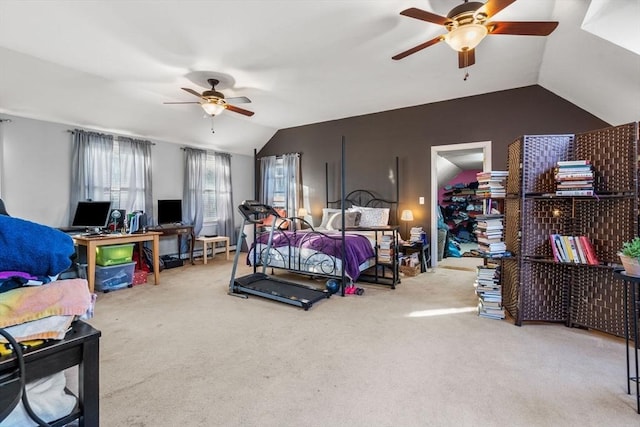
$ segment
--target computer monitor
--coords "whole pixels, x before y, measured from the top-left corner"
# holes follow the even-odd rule
[[[105,228],[110,218],[111,206],[111,201],[79,201],[77,205],[72,224],[73,227],[102,228]]]
[[[182,200],[176,199],[174,200],[158,200],[158,207],[157,211],[158,223],[160,225],[165,224],[182,223]]]

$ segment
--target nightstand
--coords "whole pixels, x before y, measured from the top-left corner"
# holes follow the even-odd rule
[[[410,242],[402,245],[400,249],[405,255],[409,255],[413,253],[418,253],[418,257],[420,262],[421,268],[421,273],[426,272],[427,268],[431,268],[431,263],[430,256],[428,251],[430,246],[428,243],[418,242]]]

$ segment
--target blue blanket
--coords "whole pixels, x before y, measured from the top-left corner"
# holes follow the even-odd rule
[[[54,276],[68,269],[71,265],[71,257],[75,252],[74,243],[70,236],[56,229],[18,218],[0,215],[0,271],[24,271],[36,276]]]

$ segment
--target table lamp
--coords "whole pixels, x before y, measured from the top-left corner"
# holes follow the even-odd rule
[[[407,237],[407,240],[410,240],[410,236],[408,230],[408,222],[414,220],[412,210],[408,209],[406,209],[402,211],[402,212],[400,220],[406,222],[405,229]]]

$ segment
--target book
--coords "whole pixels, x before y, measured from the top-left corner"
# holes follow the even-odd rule
[[[557,244],[556,243],[556,234],[552,234],[548,237],[550,237],[550,242],[554,259],[557,262],[562,262],[564,261],[561,254]]]
[[[595,251],[591,243],[587,237],[585,236],[579,236],[581,242],[586,254],[588,264],[593,265],[598,265],[599,263],[598,259],[596,256]]]
[[[564,241],[560,235],[556,234],[552,234],[552,239],[555,247],[558,254],[558,262],[571,262],[566,248],[564,244]]]
[[[595,192],[591,189],[587,190],[557,190],[555,195],[574,196],[593,196]]]
[[[590,165],[590,160],[573,160],[569,161],[558,161],[557,164],[559,166],[575,166],[586,165]]]

